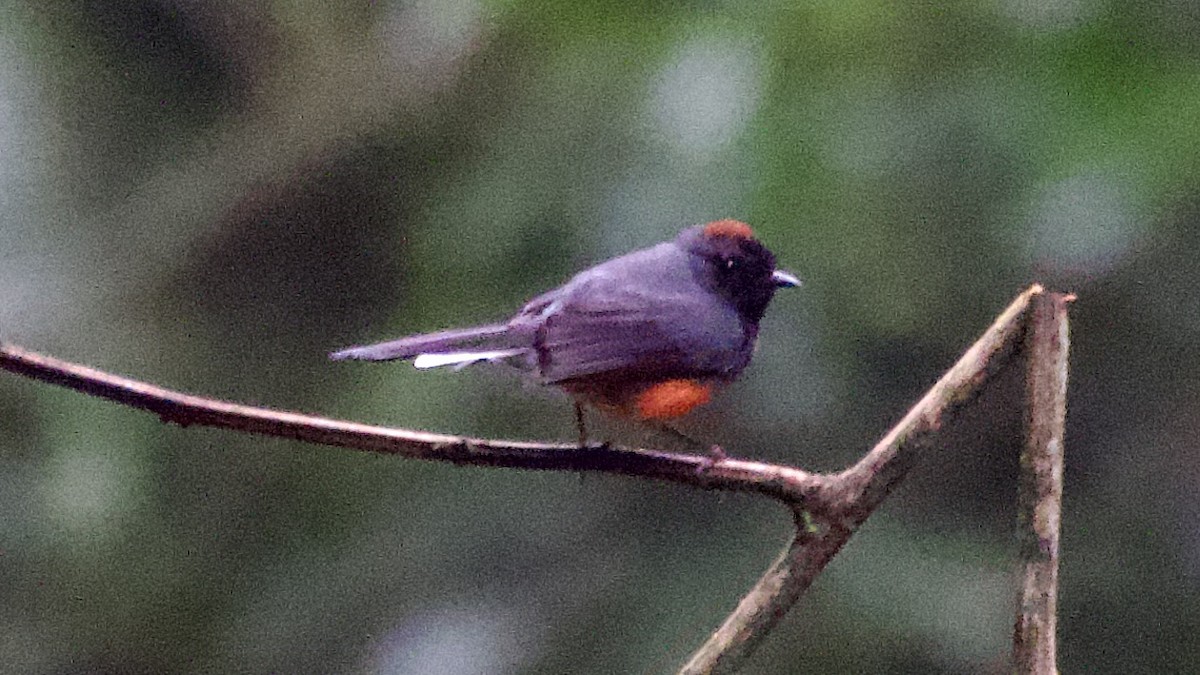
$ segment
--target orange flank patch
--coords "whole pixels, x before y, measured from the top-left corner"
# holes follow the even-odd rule
[[[729,237],[747,239],[753,239],[753,232],[750,226],[743,222],[731,219],[724,219],[708,223],[704,228],[704,235],[707,237]]]
[[[637,415],[643,419],[670,419],[684,415],[699,406],[708,403],[711,397],[712,386],[694,380],[678,379],[667,381],[651,386],[637,396],[635,402]]]

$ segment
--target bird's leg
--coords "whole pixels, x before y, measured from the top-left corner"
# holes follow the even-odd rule
[[[575,418],[578,434],[579,448],[587,448],[587,435],[585,413],[582,404],[578,401],[574,401],[574,408]]]
[[[702,451],[706,454],[709,461],[701,468],[701,472],[706,471],[719,462],[726,459],[727,455],[721,446],[717,444],[706,444],[683,433],[671,426],[660,422],[654,422],[651,426],[663,434],[678,440],[690,447]]]

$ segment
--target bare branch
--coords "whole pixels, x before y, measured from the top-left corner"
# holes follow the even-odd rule
[[[1042,287],[1035,285],[1023,292],[964,355],[861,461],[837,475],[813,474],[794,467],[725,457],[709,457],[650,450],[477,439],[374,426],[243,405],[185,394],[28,351],[17,346],[0,344],[0,369],[149,411],[180,426],[201,425],[419,459],[467,465],[578,472],[594,471],[673,482],[705,489],[765,494],[786,504],[796,516],[796,538],[720,627],[681,670],[686,673],[734,672],[744,666],[750,654],[802,595],[852,535],[903,478],[946,419],[971,399],[1018,345],[1025,330],[1030,302],[1048,306]],[[1031,439],[1031,446],[1061,448],[1062,400],[1065,385],[1066,319],[1062,296],[1051,296],[1056,304],[1050,319],[1039,319],[1040,330],[1056,338],[1035,338],[1035,347],[1053,342],[1054,348],[1035,358],[1037,374],[1031,369]],[[1031,518],[1035,524],[1054,522],[1052,539],[1038,539],[1037,549],[1047,553],[1034,564],[1037,584],[1034,594],[1036,635],[1050,635],[1050,640],[1025,640],[1053,658],[1053,576],[1057,561],[1057,489],[1052,512],[1045,506]],[[1045,483],[1038,482],[1036,490],[1041,500]],[[1038,416],[1042,410],[1058,411],[1045,418]]]
[[[1020,553],[1023,577],[1014,634],[1014,664],[1018,673],[1057,674],[1056,657],[1057,583],[1064,455],[1063,444],[1065,424],[1069,342],[1067,306],[1075,297],[1052,293],[1035,301],[1030,322],[1031,326],[1026,350],[1028,355],[1027,393],[1028,401],[1026,443],[1020,462],[1021,472],[1018,506]]]
[[[787,466],[732,458],[714,459],[697,455],[594,445],[584,446],[480,439],[382,427],[244,405],[182,393],[33,352],[11,344],[0,344],[0,368],[25,376],[155,413],[166,422],[221,428],[347,448],[464,465],[578,472],[601,472],[663,480],[706,489],[764,494],[788,503],[804,501],[830,479]]]

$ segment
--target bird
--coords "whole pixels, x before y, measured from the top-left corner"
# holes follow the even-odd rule
[[[724,219],[684,228],[674,239],[616,257],[579,272],[563,285],[531,299],[507,321],[409,336],[384,342],[347,348],[329,354],[330,359],[376,361],[410,360],[418,370],[449,366],[455,369],[486,362],[510,365],[541,384],[557,387],[573,397],[580,446],[587,444],[583,404],[615,417],[630,418],[681,436],[665,424],[710,402],[714,390],[736,379],[752,360],[764,312],[778,289],[802,285],[795,275],[777,268],[775,256],[756,238],[750,226],[738,220]]]

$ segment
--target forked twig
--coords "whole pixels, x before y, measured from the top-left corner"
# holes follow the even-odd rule
[[[467,465],[578,472],[593,471],[674,482],[703,489],[758,493],[780,500],[796,514],[796,538],[720,627],[681,670],[687,674],[735,671],[799,598],[850,537],[905,475],[946,418],[970,400],[1020,343],[1031,305],[1066,302],[1036,285],[1021,293],[972,347],[862,460],[840,474],[814,474],[790,466],[746,460],[594,445],[585,446],[476,439],[375,426],[244,405],[181,393],[32,352],[10,344],[0,344],[0,368],[28,377],[153,412],[169,423],[207,426],[420,459]],[[1049,564],[1057,565],[1057,538],[1054,534],[1055,554]]]
[[[711,638],[693,656],[681,673],[726,673],[738,670],[749,654],[800,597],[851,536],[914,465],[920,450],[927,446],[944,421],[977,394],[985,381],[999,369],[1006,356],[1013,354],[1024,332],[1030,303],[1044,300],[1043,287],[1036,285],[1023,292],[948,371],[883,439],[862,460],[824,484],[817,510],[804,502],[792,504],[798,514],[796,538]]]

